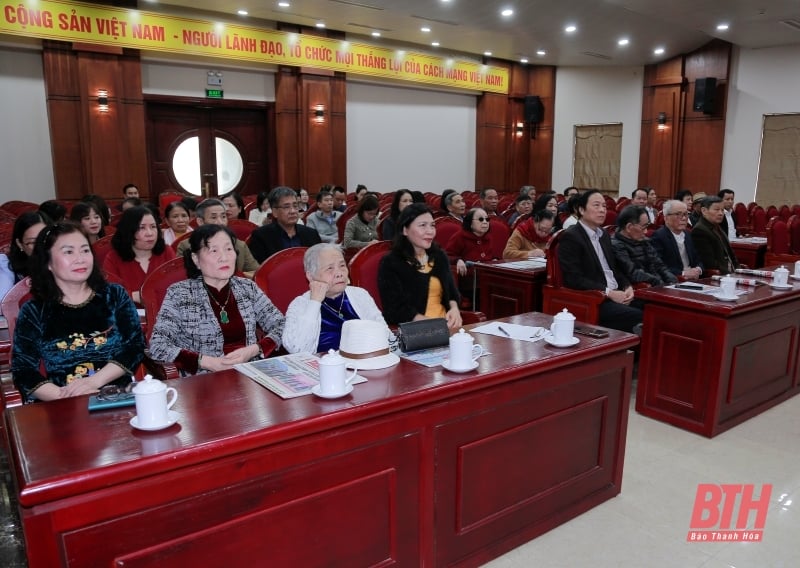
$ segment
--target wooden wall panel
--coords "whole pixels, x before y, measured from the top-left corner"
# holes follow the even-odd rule
[[[479,98],[477,111],[476,188],[491,186],[503,191],[516,192],[521,185],[532,184],[542,189],[549,189],[552,177],[552,140],[555,91],[555,67],[509,64],[509,95],[484,94]],[[525,124],[521,137],[516,134],[516,123],[524,121],[524,98],[529,95],[535,95],[541,98],[544,108],[544,120],[536,126],[536,138],[532,138],[531,125]]]
[[[297,188],[301,178],[300,171],[300,151],[299,136],[300,106],[297,99],[298,83],[299,76],[296,68],[286,67],[281,67],[276,77],[276,87],[275,117],[277,148],[277,184]]]
[[[331,96],[330,79],[326,77],[317,77],[309,75],[302,75],[300,85],[304,103],[301,113],[300,128],[305,134],[305,147],[302,153],[304,165],[301,169],[301,183],[313,196],[322,185],[332,182],[333,164],[331,114]],[[323,105],[325,114],[323,122],[317,123],[314,114],[314,108],[319,104]]]

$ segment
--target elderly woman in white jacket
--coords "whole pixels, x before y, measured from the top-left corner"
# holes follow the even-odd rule
[[[339,348],[342,326],[345,321],[352,319],[368,319],[377,321],[383,324],[388,338],[394,339],[373,299],[365,289],[348,285],[348,269],[340,247],[334,244],[323,243],[309,247],[304,256],[304,268],[309,284],[309,290],[293,300],[287,311],[282,343],[289,353],[307,352],[314,353]]]

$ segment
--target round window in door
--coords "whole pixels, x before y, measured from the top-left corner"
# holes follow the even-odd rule
[[[243,159],[238,149],[229,141],[220,137],[215,137],[216,171],[209,174],[202,171],[201,162],[199,137],[195,136],[186,139],[178,145],[174,153],[172,163],[173,174],[182,189],[193,195],[202,195],[204,182],[210,178],[216,180],[216,195],[222,195],[235,189],[242,180],[244,169]]]

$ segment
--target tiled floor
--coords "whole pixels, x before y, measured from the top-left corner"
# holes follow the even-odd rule
[[[800,547],[796,544],[800,531],[800,511],[794,502],[800,501],[800,400],[799,396],[711,440],[697,436],[638,415],[631,406],[622,494],[610,501],[489,563],[489,568],[696,568],[795,568],[800,566]],[[767,517],[763,543],[710,542],[686,543],[686,536],[698,483],[735,483],[773,484],[772,501]],[[25,567],[21,534],[14,509],[7,463],[4,455],[0,462],[0,566],[7,568]]]

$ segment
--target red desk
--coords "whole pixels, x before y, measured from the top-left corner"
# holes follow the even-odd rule
[[[346,398],[330,401],[308,396],[284,401],[234,370],[177,380],[179,424],[159,433],[137,433],[128,424],[134,410],[124,409],[88,414],[85,397],[9,409],[5,417],[30,567],[254,566],[262,563],[277,567],[354,566],[478,566],[618,494],[622,478],[632,362],[628,349],[639,340],[634,336],[613,331],[607,340],[581,338],[578,347],[563,349],[475,334],[493,354],[481,359],[479,371],[460,375],[403,361],[392,370],[362,373],[370,379]],[[546,325],[552,317],[528,314],[507,321]]]
[[[546,280],[546,268],[542,267],[531,269],[512,268],[507,265],[515,261],[503,260],[496,261],[476,263],[473,268],[476,272],[476,279],[480,297],[479,310],[487,315],[488,319],[494,319],[534,311],[540,311],[542,307],[542,286]]]
[[[737,239],[730,243],[733,250],[739,262],[744,264],[753,269],[760,268],[764,266],[767,245],[766,241],[762,242],[750,242],[746,240]]]
[[[780,292],[763,285],[734,302],[722,302],[710,296],[679,290],[659,287],[637,290],[636,296],[648,302],[644,312],[643,334],[638,376],[636,410],[645,415],[706,436],[712,437],[789,398],[798,393],[798,340],[800,336],[800,285],[795,284],[793,290]]]

